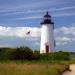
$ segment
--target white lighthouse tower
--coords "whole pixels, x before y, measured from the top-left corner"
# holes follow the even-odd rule
[[[47,13],[49,12],[47,12],[43,19],[43,21],[41,23],[41,40],[40,53],[49,53],[54,51],[55,44],[54,37],[54,24],[51,19],[51,16]]]

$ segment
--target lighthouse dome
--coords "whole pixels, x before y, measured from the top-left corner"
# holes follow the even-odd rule
[[[44,16],[42,21],[41,24],[54,24],[51,19],[51,17],[48,13],[47,11],[45,15],[46,16]]]
[[[48,13],[47,11],[46,14],[44,17],[44,18],[47,17],[51,17]]]

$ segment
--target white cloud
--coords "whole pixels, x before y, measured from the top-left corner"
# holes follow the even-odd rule
[[[2,11],[3,12],[13,11],[18,10],[31,9],[35,9],[42,8],[43,6],[43,8],[47,6],[57,5],[60,4],[61,4],[65,1],[61,2],[61,0],[43,0],[39,1],[41,0],[35,1],[37,0],[25,1],[21,1],[19,0],[17,1],[14,0],[8,3],[6,2],[5,4],[4,2],[0,5],[0,9],[2,9],[0,12]],[[12,2],[12,3],[11,4],[11,2]],[[10,8],[9,9],[9,7],[10,7]]]
[[[0,48],[3,47],[3,48],[6,47],[4,48],[8,47],[12,47],[12,45],[4,44],[0,44]]]
[[[68,12],[65,13],[66,12],[60,13],[55,14],[57,13],[53,14],[53,17],[59,17],[62,16],[60,17],[64,16],[66,17],[67,16],[75,16],[75,13],[73,12],[68,13]]]
[[[60,32],[66,35],[75,35],[75,26],[68,26],[70,27],[63,26],[63,27],[55,29],[55,32],[58,33]]]
[[[75,6],[70,6],[72,7],[67,7],[57,8],[49,9],[49,11],[62,11],[66,10],[75,9]]]
[[[64,37],[66,36],[62,37],[59,36],[56,40],[61,42],[70,41],[71,39],[72,38]]]
[[[13,37],[24,38],[22,39],[26,38],[24,39],[32,42],[33,40],[37,46],[39,43],[37,43],[41,41],[38,40],[40,40],[40,36],[41,32],[40,29],[42,28],[34,27],[6,27],[0,26],[0,38],[6,37],[10,38],[11,37],[15,38]],[[75,35],[74,32],[75,34],[75,26],[71,26],[69,27],[64,27],[56,28],[54,34],[55,32],[55,36],[56,44],[59,45],[64,45],[72,42],[75,41],[75,37],[74,39]],[[26,33],[31,32],[28,34]],[[38,42],[36,42],[36,41],[37,41]]]
[[[28,19],[38,19],[42,18],[42,15],[39,15],[35,16],[31,16],[19,18],[15,18],[18,20],[20,20],[25,19],[23,20]]]
[[[48,8],[44,9],[39,9],[35,10],[37,9],[34,9],[30,10],[32,9],[24,10],[15,11],[11,12],[6,10],[7,11],[3,10],[5,11],[1,10],[0,12],[8,12],[6,13],[5,14],[6,15],[12,15],[16,14],[29,13],[43,13],[47,11],[53,12],[57,11],[55,12],[59,11],[57,12],[67,10],[75,9],[75,6],[70,6],[72,7],[66,7],[58,8],[54,8],[46,9]],[[4,14],[3,14],[3,15],[4,15]]]
[[[73,12],[64,12],[62,13],[58,12],[56,13],[52,12],[51,15],[52,13],[52,17],[62,17],[71,16],[75,16],[75,13]],[[31,19],[39,19],[44,18],[42,16],[44,15],[42,14],[39,15],[38,12],[36,15],[32,15],[25,17],[27,16],[23,17],[15,18],[17,20],[23,20],[28,19],[26,20]],[[44,12],[46,12],[45,10]],[[42,9],[42,11],[43,11],[43,10]]]
[[[21,2],[23,1],[19,2],[18,0],[18,4],[14,3],[16,4],[11,3],[7,5],[8,4],[4,5],[0,5],[0,10],[1,16],[4,15],[2,16],[10,15],[10,16],[14,15],[18,15],[19,14],[20,15],[25,14],[26,16],[27,12],[29,14],[33,14],[33,13],[37,14],[40,13],[38,14],[43,13],[47,11],[51,11],[49,12],[52,13],[53,17],[67,16],[71,16],[75,15],[74,11],[72,10],[72,12],[69,12],[71,9],[75,9],[75,6],[70,6],[57,8],[54,6],[52,5],[56,5],[65,3],[69,3],[70,2],[71,4],[71,1],[66,1],[64,0],[62,3],[62,0],[50,0],[52,1],[46,0],[40,0],[42,1],[38,0],[40,1],[31,1],[29,2],[25,1]],[[20,18],[23,19],[32,19],[32,18],[34,19],[37,18],[35,19],[40,18],[42,17],[38,16],[40,17],[36,16],[34,18],[34,15],[32,16],[30,16],[26,18]],[[64,11],[67,10],[65,11],[70,10],[67,12],[65,12],[61,13],[60,11]],[[21,15],[20,17],[22,17]],[[48,8],[49,7],[51,8]],[[59,13],[56,13],[57,12]]]
[[[22,38],[29,37],[39,37],[40,35],[40,28],[34,27],[6,27],[0,26],[0,36],[3,37],[18,37]],[[28,34],[26,33],[31,32]]]
[[[69,43],[73,41],[72,40],[70,37],[67,37],[63,35],[63,37],[59,36],[56,37],[56,45],[64,45]]]
[[[66,42],[56,42],[56,44],[57,46],[62,45],[66,45],[68,43]]]
[[[75,26],[68,26],[70,27],[63,26],[65,27],[56,28],[55,31],[55,35],[56,39],[55,37],[56,41],[57,46],[58,45],[62,45],[69,44],[75,41]]]
[[[75,41],[75,38],[72,38],[72,41]]]

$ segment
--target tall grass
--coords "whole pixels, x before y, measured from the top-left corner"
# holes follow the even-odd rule
[[[54,64],[56,65],[44,64],[23,64],[9,63],[11,64],[3,63],[4,64],[0,63],[0,75],[59,75],[63,72],[61,71],[64,71],[65,67],[65,65],[60,65]]]

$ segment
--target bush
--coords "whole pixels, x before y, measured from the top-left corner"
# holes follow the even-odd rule
[[[55,61],[65,60],[69,60],[70,58],[70,53],[68,52],[63,52],[61,51],[53,53],[42,54],[41,55],[39,51],[34,51],[34,52],[28,47],[22,47],[18,48],[0,48],[0,60],[36,60],[40,61],[38,60],[49,61],[53,61],[57,60]]]
[[[52,54],[52,59],[55,60],[69,60],[70,58],[70,54],[68,52],[64,52],[60,51]]]
[[[70,54],[67,52],[63,52],[60,51],[60,52],[51,53],[43,54],[38,53],[34,53],[34,57],[37,57],[34,59],[38,60],[36,59],[41,60],[45,60],[43,61],[47,60],[45,61],[51,61],[58,60],[56,61],[63,60],[69,60],[70,58]]]
[[[18,60],[32,60],[33,58],[33,52],[30,48],[26,47],[19,47],[21,48],[17,48],[17,49],[13,51],[11,55],[12,55],[11,58],[11,59]]]
[[[0,48],[0,60],[5,60],[9,59],[12,49],[10,48]]]
[[[40,52],[38,51],[34,51],[33,56],[33,60],[39,60],[40,58]]]

